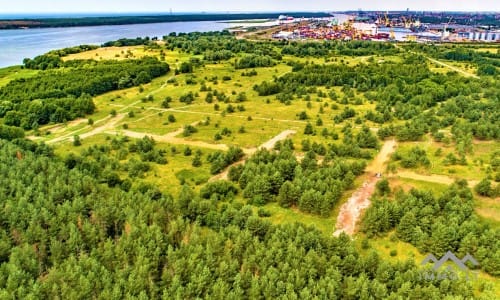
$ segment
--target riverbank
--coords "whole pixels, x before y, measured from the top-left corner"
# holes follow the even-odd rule
[[[281,13],[238,13],[216,14],[188,14],[166,15],[111,16],[83,17],[71,17],[51,18],[43,17],[17,18],[0,20],[0,29],[50,28],[59,27],[73,27],[92,26],[115,25],[147,24],[154,23],[177,22],[223,21],[240,20],[250,20],[277,19]],[[331,15],[326,13],[304,12],[290,12],[285,15],[298,18],[327,17]]]

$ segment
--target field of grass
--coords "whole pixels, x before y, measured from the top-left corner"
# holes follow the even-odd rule
[[[130,46],[128,47],[109,47],[97,48],[97,49],[69,55],[62,58],[64,62],[65,61],[77,59],[95,59],[93,60],[119,59],[117,60],[132,58],[140,58],[149,54],[145,51],[143,46]]]
[[[474,140],[472,144],[472,151],[466,154],[466,165],[454,164],[447,164],[446,159],[449,154],[459,158],[454,142],[447,143],[435,142],[431,137],[426,136],[424,141],[414,142],[405,142],[399,144],[398,149],[399,153],[406,153],[412,148],[417,146],[426,151],[427,156],[431,163],[430,167],[420,167],[412,170],[418,173],[429,175],[430,174],[436,174],[445,175],[454,178],[458,178],[476,181],[483,179],[488,175],[488,170],[491,160],[491,154],[496,148],[498,144],[494,142]]]
[[[331,216],[331,217],[324,218],[302,212],[295,208],[287,209],[288,208],[283,208],[276,203],[269,203],[263,207],[272,214],[269,219],[272,223],[277,224],[293,223],[298,222],[302,223],[308,226],[314,226],[327,236],[331,236],[335,225],[335,217]]]
[[[157,142],[156,148],[166,151],[167,164],[162,165],[160,164],[150,163],[152,169],[147,172],[144,178],[135,179],[134,181],[143,181],[151,183],[162,191],[176,196],[180,190],[181,184],[186,184],[195,187],[207,182],[211,176],[210,171],[210,165],[206,160],[207,155],[214,151],[195,147],[190,147],[193,154],[189,156],[184,156],[184,150],[186,146]],[[74,146],[71,139],[70,141],[59,143],[55,149],[57,155],[66,156],[72,153],[79,156],[82,150],[94,145],[110,145],[110,139],[114,135],[104,134],[98,134],[82,140],[82,145],[78,146]],[[192,167],[193,156],[198,149],[202,152],[202,165],[196,168]],[[138,154],[129,154],[128,159],[132,158],[139,159]],[[122,171],[118,172],[123,179],[127,176],[127,172]],[[172,148],[176,149],[175,154]]]
[[[392,237],[396,233],[392,232],[385,235],[387,236],[369,239],[369,248],[364,250],[360,243],[365,237],[361,235],[356,239],[356,241],[358,248],[363,253],[367,254],[372,249],[376,250],[381,259],[393,262],[398,261],[403,262],[409,260],[414,261],[416,265],[420,265],[421,261],[425,258],[425,254],[420,253],[415,247],[410,244],[401,241],[396,238]],[[494,297],[493,299],[498,299],[500,296],[500,280],[484,272],[476,270],[477,274],[477,279],[471,281],[475,294],[479,296],[479,292],[487,289],[489,295]]]
[[[430,191],[436,196],[440,195],[447,189],[448,185],[431,182],[416,180],[407,178],[403,178],[399,177],[395,174],[388,177],[390,187],[393,192],[400,190],[407,192],[412,188],[421,190]]]
[[[34,76],[40,71],[36,70],[22,69],[22,68],[18,66],[13,66],[15,67],[0,68],[0,87],[5,85],[9,83],[10,81],[21,78],[28,78]]]

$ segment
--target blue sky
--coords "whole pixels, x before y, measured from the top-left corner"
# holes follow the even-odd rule
[[[327,11],[355,9],[374,10],[404,10],[408,8],[412,10],[429,10],[440,11],[444,10],[463,11],[500,11],[500,0],[390,0],[363,0],[340,0],[244,0],[206,0],[194,1],[186,0],[182,1],[174,0],[45,0],[0,0],[0,14],[13,13],[23,13],[78,12],[169,12],[171,8],[173,12],[210,12],[217,11],[221,12],[254,11]]]

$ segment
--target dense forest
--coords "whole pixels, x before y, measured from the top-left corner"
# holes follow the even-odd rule
[[[136,60],[114,61],[105,61],[97,62],[93,60],[70,61],[63,63],[59,56],[48,54],[29,60],[24,60],[27,68],[46,70],[31,78],[15,80],[0,89],[0,117],[3,117],[5,125],[19,126],[25,129],[33,129],[50,122],[58,123],[67,121],[93,113],[95,108],[91,97],[110,91],[148,83],[154,78],[166,74],[169,70],[169,66],[165,63],[161,63],[155,58],[148,57]]]
[[[302,211],[328,217],[344,190],[351,187],[356,176],[362,174],[365,166],[364,162],[348,162],[339,158],[333,148],[326,150],[323,146],[314,144],[299,164],[293,153],[291,140],[287,140],[279,147],[280,153],[273,153],[263,150],[257,153],[243,166],[232,167],[229,174],[230,180],[238,183],[243,192],[243,196],[256,205],[262,205],[268,202],[276,201],[283,207],[297,206]],[[317,161],[317,153],[326,156],[321,165]]]
[[[444,194],[437,198],[428,192],[413,190],[408,193],[398,193],[394,202],[386,199],[377,199],[367,212],[363,222],[364,230],[369,236],[379,234],[396,229],[396,233],[399,239],[414,245],[423,253],[430,252],[439,257],[450,250],[457,254],[461,257],[468,253],[473,255],[480,263],[481,267],[490,274],[498,276],[500,269],[500,231],[491,227],[480,221],[473,211],[473,199],[472,194],[466,183],[459,181],[450,187]]]
[[[311,298],[346,299],[372,298],[377,299],[429,299],[449,295],[472,296],[468,283],[463,280],[443,282],[419,279],[417,267],[412,261],[390,263],[383,261],[374,251],[362,257],[347,236],[327,238],[313,228],[308,228],[298,224],[277,226],[254,215],[251,208],[238,203],[228,203],[202,197],[186,186],[175,199],[171,195],[154,192],[148,186],[135,188],[127,192],[101,184],[88,172],[68,168],[53,152],[51,148],[23,140],[0,141],[0,188],[3,196],[0,219],[0,293],[2,297],[31,298],[123,298],[127,297],[150,298],[278,298],[307,299]]]

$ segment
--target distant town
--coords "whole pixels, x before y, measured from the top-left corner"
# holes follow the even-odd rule
[[[226,22],[232,24],[230,31],[240,36],[294,40],[308,39],[327,40],[361,40],[384,41],[449,42],[500,42],[500,13],[496,12],[420,12],[407,10],[403,11],[370,11],[324,12],[297,12],[279,13],[175,14],[163,14],[143,16],[115,16],[48,18],[32,18],[6,19],[0,20],[0,29],[16,29],[87,26],[136,24],[193,21],[209,21]]]
[[[309,18],[298,18],[285,15],[280,15],[277,19],[262,23],[234,28],[231,30],[240,33],[256,30],[256,26],[260,28],[260,33],[265,32],[275,39],[298,40],[303,39],[336,40],[408,41],[427,42],[500,42],[500,13],[447,13],[423,12],[419,13],[407,11],[403,12],[358,12],[332,13],[329,17]]]

